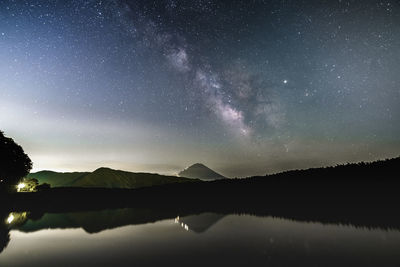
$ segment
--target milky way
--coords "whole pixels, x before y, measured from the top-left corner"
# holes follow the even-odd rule
[[[174,0],[145,1],[0,1],[0,129],[23,145],[33,160],[35,169],[90,170],[104,165],[128,170],[173,173],[194,162],[202,162],[229,176],[253,175],[284,170],[390,157],[400,155],[400,4],[396,1],[220,1],[213,0],[185,1]]]

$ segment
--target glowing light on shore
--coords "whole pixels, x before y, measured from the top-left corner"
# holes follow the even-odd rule
[[[17,185],[17,191],[20,192],[21,190],[22,189],[26,187],[26,185],[27,184],[21,183]]]

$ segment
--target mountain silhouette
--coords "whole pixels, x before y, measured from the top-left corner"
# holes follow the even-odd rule
[[[38,180],[40,184],[46,183],[51,185],[53,187],[66,187],[71,186],[74,182],[75,181],[84,176],[90,174],[90,172],[58,172],[43,170],[45,171],[40,171],[35,173],[31,173],[26,176],[29,178],[34,178]]]
[[[185,169],[178,174],[181,177],[191,178],[205,180],[213,180],[223,179],[227,178],[209,168],[206,166],[200,163],[196,163]]]
[[[49,171],[41,171],[36,173],[32,173],[27,176],[30,178],[34,178],[38,180],[40,184],[47,183],[51,185],[51,187],[74,187],[121,188],[130,189],[150,186],[193,181],[192,179],[148,173],[137,173],[118,170],[103,167],[91,172],[83,172],[61,173]]]

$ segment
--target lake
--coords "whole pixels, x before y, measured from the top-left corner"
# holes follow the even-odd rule
[[[315,222],[305,222],[279,218],[248,215],[206,213],[159,219],[151,219],[156,217],[146,210],[139,212],[132,209],[119,209],[84,212],[32,214],[25,212],[11,213],[6,216],[2,226],[0,250],[4,247],[0,255],[0,266],[185,266],[371,266],[400,266],[400,231],[393,229],[355,227],[350,225],[326,224]]]

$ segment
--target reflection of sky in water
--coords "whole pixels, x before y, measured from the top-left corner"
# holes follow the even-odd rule
[[[0,255],[0,266],[85,266],[92,265],[101,266],[142,265],[146,263],[157,264],[180,264],[201,265],[205,264],[254,265],[277,264],[283,266],[316,265],[325,266],[397,266],[400,261],[398,250],[400,246],[400,231],[371,230],[346,226],[324,225],[316,223],[302,223],[280,219],[231,215],[223,218],[200,234],[186,230],[173,220],[165,220],[154,223],[132,226],[126,226],[89,235],[81,229],[53,230],[42,230],[31,233],[23,233],[16,230],[11,231],[11,240],[8,246]]]
[[[6,221],[9,225],[10,224],[14,221],[14,215],[11,213],[7,219]]]

